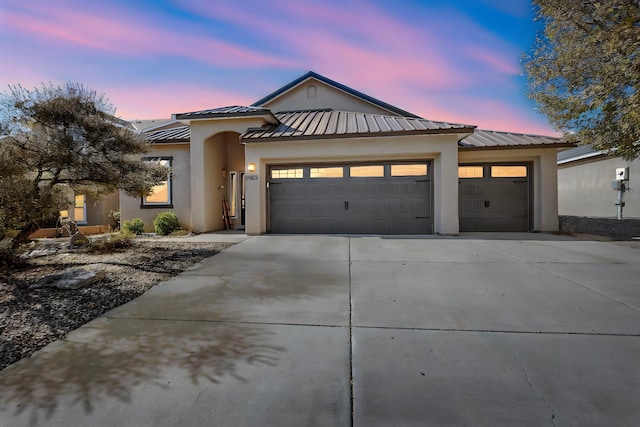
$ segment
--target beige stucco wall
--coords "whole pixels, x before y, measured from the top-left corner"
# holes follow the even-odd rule
[[[191,122],[191,150],[190,154],[191,176],[191,223],[194,231],[203,232],[224,229],[224,224],[222,216],[222,199],[227,196],[228,177],[223,177],[222,169],[240,172],[244,170],[244,146],[239,143],[239,136],[250,127],[259,127],[265,123],[263,119],[258,117],[247,117],[243,118],[199,120]]]
[[[119,193],[117,192],[104,197],[99,200],[87,197],[86,202],[87,225],[115,225],[114,221],[109,216],[110,211],[116,211],[119,207]]]
[[[389,115],[398,115],[389,111],[355,97],[312,78],[306,82],[296,87],[261,106],[270,109],[274,112],[283,111],[317,109],[331,108],[335,110],[360,112]],[[309,87],[315,85],[315,91]]]
[[[175,212],[182,227],[188,229],[192,227],[191,220],[191,191],[190,186],[191,182],[190,167],[190,150],[188,144],[175,144],[159,145],[153,146],[153,151],[143,157],[173,157],[172,168],[172,194],[173,208],[161,207],[149,207],[141,208],[141,199],[129,196],[122,192],[120,194],[120,199],[121,221],[130,220],[134,218],[141,218],[145,225],[145,230],[149,231],[153,231],[153,221],[159,212],[171,211]]]
[[[559,214],[565,215],[615,218],[617,213],[615,202],[617,198],[617,191],[612,189],[612,183],[615,179],[615,168],[630,167],[630,178],[629,187],[632,191],[625,192],[624,196],[625,206],[623,210],[623,217],[632,218],[640,218],[640,158],[630,162],[618,157],[613,158],[601,158],[568,163],[558,166]]]
[[[557,172],[556,167],[557,149],[514,149],[512,150],[487,150],[483,151],[461,150],[459,154],[459,163],[519,162],[531,162],[533,173],[533,226],[536,231],[557,231],[559,226],[558,219]]]
[[[426,135],[394,137],[335,139],[287,142],[247,143],[245,154],[247,163],[254,162],[257,166],[257,172],[246,175],[246,204],[247,226],[246,230],[248,234],[262,234],[268,232],[268,212],[267,173],[269,165],[311,162],[348,162],[378,160],[414,160],[418,159],[433,160],[434,218],[434,229],[437,234],[457,234],[459,230],[458,217],[458,199],[457,166],[458,159],[457,136],[453,135]]]

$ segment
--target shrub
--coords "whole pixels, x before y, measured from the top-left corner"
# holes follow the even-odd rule
[[[105,237],[93,240],[90,245],[90,250],[98,252],[109,252],[126,249],[134,245],[133,239],[136,235],[134,233],[127,231],[119,231],[121,232],[112,233]]]
[[[167,235],[179,229],[180,225],[177,216],[174,212],[160,212],[156,217],[153,222],[156,233],[160,235]]]
[[[109,214],[108,215],[114,222],[117,229],[121,228],[120,227],[120,210],[110,210]]]
[[[128,232],[138,235],[143,233],[144,231],[144,225],[143,221],[139,218],[133,218],[132,220],[124,221],[122,225],[122,230]]]

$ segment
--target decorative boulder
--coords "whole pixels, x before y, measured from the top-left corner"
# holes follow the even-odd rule
[[[91,285],[102,280],[105,276],[104,272],[89,271],[80,269],[74,269],[64,273],[48,276],[41,279],[35,284],[34,283],[33,288],[52,287],[60,289],[76,289]]]

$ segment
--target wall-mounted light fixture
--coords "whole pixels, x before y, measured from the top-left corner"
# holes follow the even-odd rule
[[[247,166],[248,173],[249,172],[255,172],[256,170],[256,164],[253,162],[249,162]]]
[[[222,179],[226,179],[227,177],[227,171],[224,167],[221,172],[221,175]]]

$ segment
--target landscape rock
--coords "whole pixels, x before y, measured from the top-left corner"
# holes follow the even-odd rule
[[[105,277],[105,272],[100,272],[78,269],[74,269],[64,273],[48,276],[41,279],[33,285],[33,288],[52,287],[60,289],[76,289],[91,285],[101,280]]]
[[[44,248],[42,249],[36,249],[29,252],[21,256],[24,257],[22,258],[29,259],[41,257],[48,256],[56,253],[58,249],[54,248]]]

